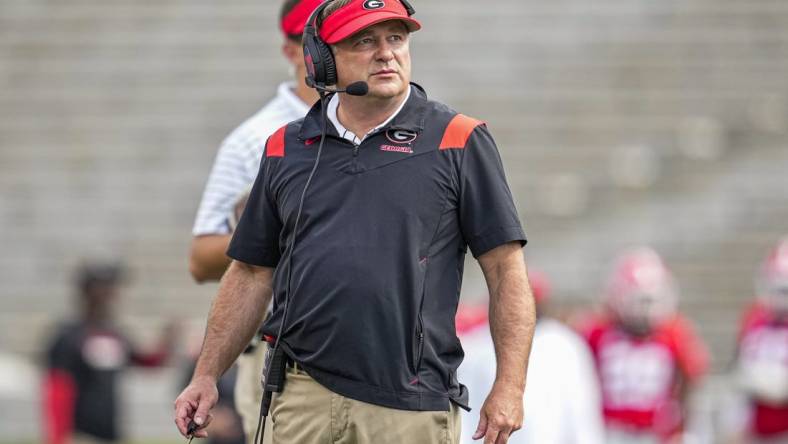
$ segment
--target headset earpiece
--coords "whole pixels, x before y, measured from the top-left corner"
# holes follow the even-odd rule
[[[400,0],[400,2],[405,8],[408,15],[408,16],[412,16],[415,14],[415,10],[408,0]]]
[[[315,78],[316,82],[327,86],[331,86],[337,84],[337,75],[336,64],[333,53],[329,45],[325,43],[322,39],[318,38],[314,40],[316,49],[322,64],[322,75]]]
[[[312,13],[307,22],[304,31],[302,39],[304,58],[307,75],[306,81],[309,86],[318,85],[325,87],[336,84],[337,80],[336,65],[334,60],[333,53],[328,45],[320,39],[317,23],[318,17],[331,1],[325,1]]]

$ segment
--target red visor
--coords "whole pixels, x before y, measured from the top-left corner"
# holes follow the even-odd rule
[[[302,0],[287,14],[282,19],[280,23],[280,27],[285,36],[296,36],[302,34],[307,21],[313,12],[324,0]]]
[[[389,20],[401,20],[408,28],[411,33],[418,30],[422,27],[418,21],[408,16],[407,11],[400,1],[396,0],[353,0],[348,4],[331,14],[322,24],[320,28],[320,38],[328,44],[334,44],[370,26]]]

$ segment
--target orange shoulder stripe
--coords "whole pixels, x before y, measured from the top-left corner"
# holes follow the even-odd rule
[[[285,132],[288,125],[284,125],[270,136],[266,143],[265,149],[265,153],[266,157],[284,157],[285,152],[284,148],[285,142]]]
[[[461,114],[457,114],[452,119],[446,128],[439,146],[439,150],[450,149],[464,149],[468,139],[475,128],[480,125],[484,124],[484,122]]]

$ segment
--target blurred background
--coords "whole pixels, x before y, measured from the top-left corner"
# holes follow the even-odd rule
[[[486,122],[497,140],[529,240],[527,260],[551,276],[556,310],[566,311],[596,302],[613,255],[624,247],[646,243],[656,248],[673,270],[681,288],[680,305],[711,349],[713,377],[707,380],[697,407],[712,416],[733,357],[739,316],[754,293],[754,278],[763,258],[788,227],[788,2],[781,0],[553,0],[499,0],[494,2],[415,0],[414,5],[425,28],[412,38],[414,77],[432,97]],[[58,320],[74,313],[73,269],[85,258],[120,258],[131,272],[121,300],[121,322],[135,342],[149,345],[169,321],[180,320],[183,337],[200,335],[216,285],[196,285],[188,274],[187,255],[196,208],[220,141],[273,95],[277,84],[288,77],[288,67],[279,50],[278,1],[129,0],[0,0],[0,431],[0,443],[40,441],[39,385],[45,342]],[[131,370],[124,379],[124,427],[133,442],[178,442],[170,411],[182,371],[174,364],[163,370]],[[470,301],[484,297],[487,289],[476,264],[468,264],[462,297]]]

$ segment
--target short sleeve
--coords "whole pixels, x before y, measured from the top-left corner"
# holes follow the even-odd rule
[[[192,232],[194,236],[221,234],[228,234],[230,230],[227,220],[237,202],[245,193],[254,178],[254,172],[258,170],[264,140],[244,127],[240,127],[224,140],[217,154],[203,194],[200,203]]]
[[[678,364],[685,376],[691,381],[697,381],[705,374],[708,369],[709,359],[708,352],[703,342],[694,330],[690,322],[682,318],[678,318],[672,326],[672,330],[673,342],[676,348]]]
[[[460,169],[460,191],[459,214],[462,234],[473,255],[477,257],[494,248],[508,242],[517,241],[525,246],[526,240],[506,178],[500,155],[492,137],[484,124],[475,128],[466,143]]]
[[[235,260],[254,265],[275,268],[278,263],[281,255],[279,241],[282,225],[276,204],[270,191],[270,178],[271,172],[277,163],[269,159],[262,162],[251,190],[247,204],[230,242],[227,255]]]

